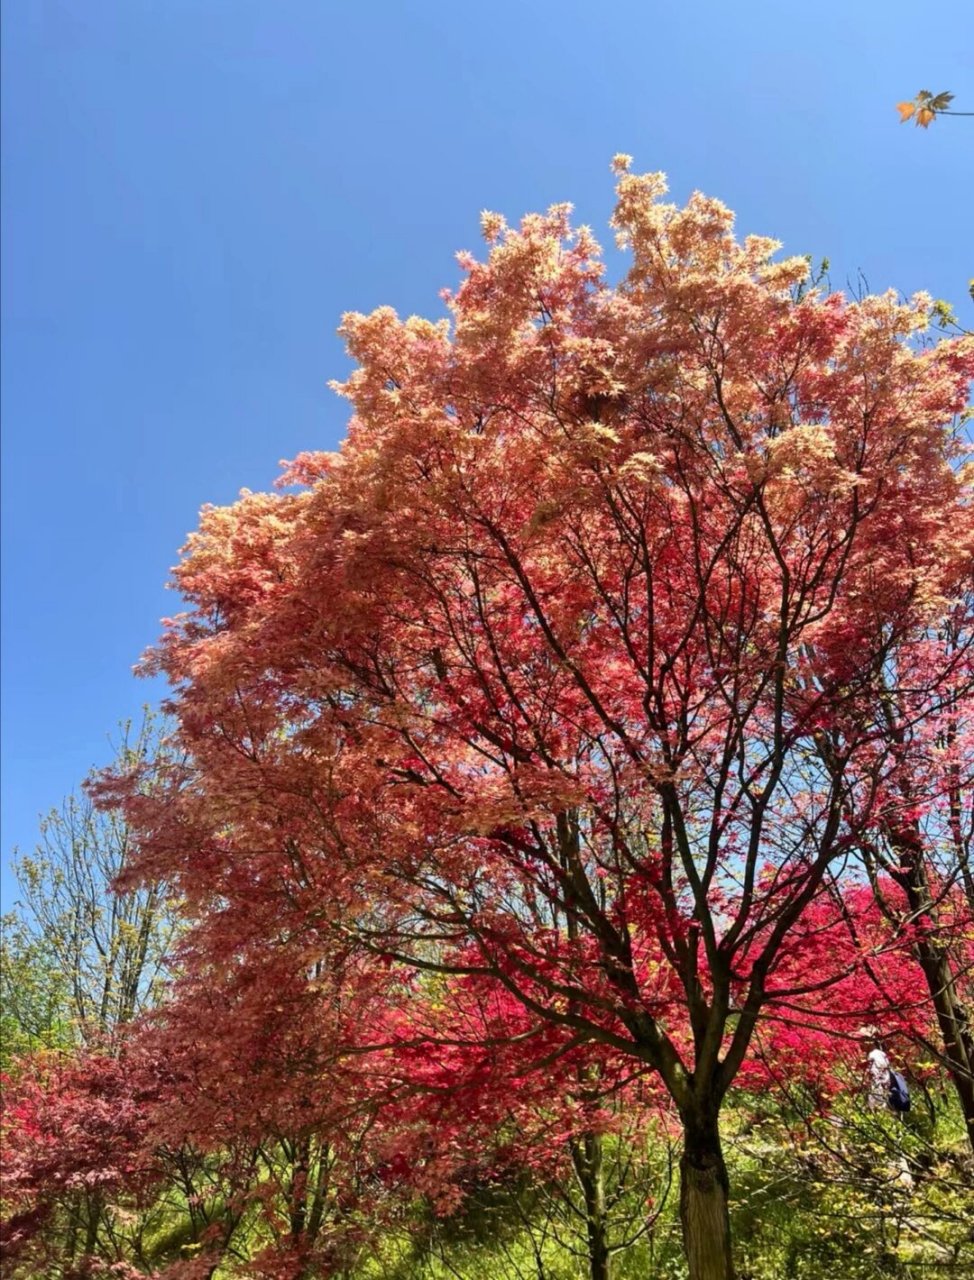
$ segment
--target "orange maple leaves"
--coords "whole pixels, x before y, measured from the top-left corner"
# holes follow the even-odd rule
[[[901,123],[905,123],[912,119],[918,127],[927,128],[939,114],[959,114],[948,111],[954,95],[948,92],[944,92],[934,95],[927,90],[921,90],[913,100],[903,101],[897,104]]]

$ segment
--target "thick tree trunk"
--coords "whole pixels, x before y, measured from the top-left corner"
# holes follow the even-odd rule
[[[610,1256],[607,1237],[605,1197],[602,1167],[602,1136],[594,1133],[586,1133],[580,1137],[571,1139],[571,1152],[574,1169],[583,1194],[585,1204],[589,1259],[591,1280],[610,1280]]]
[[[680,1163],[680,1210],[684,1247],[688,1263],[690,1280],[734,1280],[728,1209],[728,1176],[721,1149],[716,1109],[695,1106],[684,1113],[684,1148]]]

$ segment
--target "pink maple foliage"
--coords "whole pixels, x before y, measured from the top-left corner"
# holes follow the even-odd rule
[[[635,1064],[653,1072],[682,1120],[683,1228],[692,1280],[731,1274],[719,1111],[769,1007],[815,989],[816,975],[794,975],[792,940],[842,867],[884,823],[902,768],[866,709],[882,698],[930,699],[957,662],[932,646],[971,570],[970,482],[951,426],[974,372],[974,344],[967,338],[922,345],[930,298],[824,296],[807,286],[808,266],[763,237],[735,238],[729,209],[697,193],[682,209],[664,202],[661,175],[635,175],[620,157],[615,227],[632,265],[618,286],[607,283],[596,241],[560,205],[513,228],[486,215],[487,259],[461,255],[462,280],[442,321],[400,320],[390,308],[345,317],[342,330],[357,368],[339,389],[353,405],[348,438],[337,455],[302,454],[284,474],[297,492],[243,495],[233,507],[205,509],[174,577],[189,610],[170,621],[148,667],[167,674],[186,763],[103,783],[105,802],[123,802],[140,844],[133,875],[173,883],[200,922],[192,943],[234,983],[276,949],[294,958],[291,971],[371,956],[387,974],[389,1008],[406,1007],[420,980],[475,979],[520,1005],[526,1062],[547,1037],[598,1046],[611,1072]],[[384,1018],[352,1004],[362,1046]],[[387,1054],[385,1025],[370,1048]],[[890,663],[891,636],[907,660]]]

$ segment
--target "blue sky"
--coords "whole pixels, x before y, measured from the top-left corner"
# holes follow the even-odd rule
[[[974,6],[963,0],[926,6],[894,0],[632,2],[406,3],[355,0],[4,0],[2,55],[3,790],[1,856],[34,843],[37,818],[107,756],[107,733],[162,690],[133,678],[130,668],[178,602],[162,585],[200,506],[271,484],[279,461],[305,448],[332,448],[344,431],[345,407],[325,387],[347,365],[334,331],[341,312],[389,303],[405,313],[438,313],[438,289],[455,281],[454,250],[478,247],[478,211],[487,206],[512,217],[566,198],[608,240],[612,154],[632,152],[638,169],[666,169],[677,199],[699,187],[735,208],[741,230],[776,235],[790,251],[830,256],[835,286],[863,271],[871,288],[929,289],[974,324],[965,284],[974,272],[974,120],[940,120],[926,133],[898,124],[893,104],[922,87],[956,92],[958,108],[974,109]]]

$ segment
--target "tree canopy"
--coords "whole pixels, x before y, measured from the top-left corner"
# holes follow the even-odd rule
[[[932,299],[826,293],[768,237],[736,237],[729,209],[696,192],[683,208],[666,202],[663,175],[638,173],[619,155],[614,229],[629,269],[612,282],[595,239],[562,204],[510,227],[498,213],[482,215],[487,256],[458,255],[463,275],[442,319],[346,314],[341,327],[356,368],[337,389],[353,406],[347,439],[336,454],[304,453],[285,467],[279,491],[204,510],[174,576],[185,603],[145,665],[169,677],[174,730],[165,755],[104,774],[94,792],[135,834],[121,883],[131,893],[168,885],[186,906],[175,1000],[147,1034],[168,1074],[151,1076],[170,1156],[220,1131],[225,1176],[272,1202],[253,1170],[263,1158],[288,1209],[274,1209],[286,1274],[340,1274],[363,1223],[321,1235],[327,1206],[381,1216],[379,1191],[401,1172],[404,1134],[419,1145],[424,1192],[451,1204],[461,1156],[457,1126],[491,1131],[513,1114],[522,1136],[558,1132],[582,1191],[592,1277],[605,1277],[612,1248],[600,1176],[603,1136],[623,1126],[607,1099],[639,1098],[679,1146],[681,1233],[690,1280],[734,1276],[721,1116],[735,1083],[759,1088],[814,1050],[828,1069],[808,1087],[830,1094],[866,1018],[897,1016],[896,1033],[934,1044],[964,1101],[970,1080],[970,1028],[958,987],[970,966],[970,897],[973,479],[958,425],[974,370],[974,340],[929,336]],[[246,1114],[229,1123],[227,1097],[250,1094]],[[371,1182],[356,1162],[371,1141]]]

